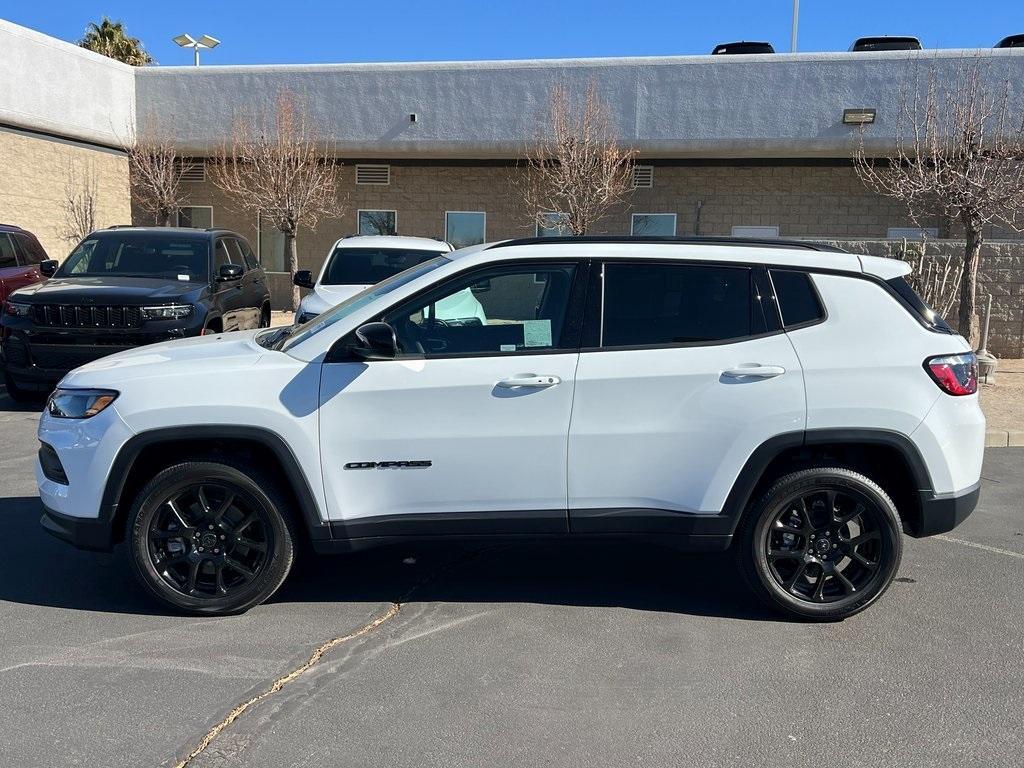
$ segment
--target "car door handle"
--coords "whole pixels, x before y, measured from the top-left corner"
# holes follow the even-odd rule
[[[725,370],[721,375],[731,378],[772,378],[783,374],[787,371],[784,367],[772,365],[748,364],[744,364],[734,368]]]
[[[517,374],[511,377],[499,380],[497,386],[505,388],[514,388],[518,387],[535,388],[544,388],[554,386],[561,382],[560,377],[549,375],[539,375],[531,373]]]

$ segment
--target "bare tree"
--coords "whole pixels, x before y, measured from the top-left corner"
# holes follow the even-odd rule
[[[340,214],[337,195],[336,164],[307,110],[290,92],[282,91],[278,96],[272,117],[247,114],[236,117],[231,138],[218,152],[212,175],[215,185],[228,194],[244,209],[268,219],[283,234],[290,272],[293,278],[298,268],[296,236],[299,225],[315,227],[320,217],[331,213]],[[293,310],[299,306],[299,288],[293,287]]]
[[[129,178],[133,199],[142,209],[154,215],[154,223],[159,226],[171,226],[173,216],[187,197],[181,188],[182,163],[174,141],[157,127],[157,121],[151,116],[137,135],[134,142],[125,148],[129,158]]]
[[[66,172],[64,196],[60,203],[63,214],[62,230],[59,235],[63,240],[73,243],[78,243],[96,229],[96,214],[98,194],[98,187],[94,166],[90,163],[86,163],[84,169],[80,170],[73,164],[69,164]]]
[[[911,286],[922,299],[943,318],[947,317],[959,299],[961,285],[963,274],[962,266],[963,256],[936,254],[927,255],[927,242],[923,240],[914,248],[904,238],[897,258],[908,263],[912,270],[907,279]]]
[[[565,86],[559,85],[551,88],[546,119],[542,120],[537,137],[525,150],[525,169],[512,177],[513,192],[533,222],[542,227],[552,227],[551,213],[559,215],[559,225],[576,235],[586,234],[609,209],[626,201],[633,188],[634,151],[620,145],[606,105],[597,92],[596,85],[591,81],[581,104]]]
[[[895,155],[880,162],[869,156],[862,133],[854,157],[856,171],[863,182],[874,191],[903,202],[916,224],[935,216],[941,220],[956,219],[964,229],[966,243],[959,289],[957,329],[974,344],[978,342],[977,275],[986,224],[999,223],[1019,232],[1024,199],[1024,116],[1015,110],[1011,80],[1007,79],[992,88],[989,67],[977,58],[961,61],[953,77],[943,80],[933,65],[924,88],[918,81],[902,93]]]

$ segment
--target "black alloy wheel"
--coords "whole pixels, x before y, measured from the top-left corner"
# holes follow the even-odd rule
[[[870,479],[852,470],[837,467],[805,470],[788,475],[777,481],[748,517],[741,543],[741,557],[747,559],[745,570],[758,593],[772,605],[804,618],[839,619],[860,611],[876,600],[888,587],[896,573],[902,553],[901,527],[895,506],[886,493]]]
[[[263,481],[258,485],[245,469],[227,464],[201,462],[176,465],[161,472],[140,492],[129,520],[128,538],[137,575],[150,592],[177,609],[206,614],[225,614],[243,611],[265,600],[281,585],[290,568],[294,551],[294,535],[289,520],[281,512],[280,493]]]

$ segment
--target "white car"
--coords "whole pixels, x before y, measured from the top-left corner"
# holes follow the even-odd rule
[[[315,282],[310,271],[303,270],[296,273],[294,282],[298,287],[312,289],[301,301],[295,316],[295,325],[304,323],[372,285],[420,263],[453,250],[449,243],[429,238],[386,235],[376,236],[350,236],[339,239],[332,247]],[[440,318],[446,319],[445,311],[470,314],[463,316],[483,316],[480,306],[469,293],[455,306],[438,308]]]
[[[978,403],[976,361],[969,345],[921,302],[905,281],[905,262],[850,254],[804,243],[619,238],[552,238],[477,246],[432,258],[357,294],[305,325],[168,342],[113,355],[76,369],[60,383],[40,421],[37,476],[47,530],[84,548],[106,549],[125,538],[137,577],[157,597],[181,610],[209,614],[243,611],[271,596],[289,573],[298,536],[325,552],[349,551],[414,537],[635,537],[688,550],[731,550],[753,589],[770,604],[799,617],[835,620],[875,602],[894,578],[902,555],[901,532],[922,536],[949,531],[977,505],[986,424]],[[443,320],[436,308],[469,291],[481,302],[487,319]]]

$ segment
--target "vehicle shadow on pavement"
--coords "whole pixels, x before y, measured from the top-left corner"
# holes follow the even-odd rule
[[[548,541],[472,544],[429,543],[395,546],[344,556],[316,556],[304,553],[287,582],[269,603],[320,604],[327,602],[415,602],[534,603],[573,606],[603,606],[752,620],[779,619],[759,605],[742,584],[729,553],[695,555],[629,541]],[[153,615],[170,615],[135,582],[123,546],[110,553],[82,552],[49,536],[38,523],[43,509],[37,497],[0,497],[0,518],[8,532],[0,559],[0,601],[90,611]]]

